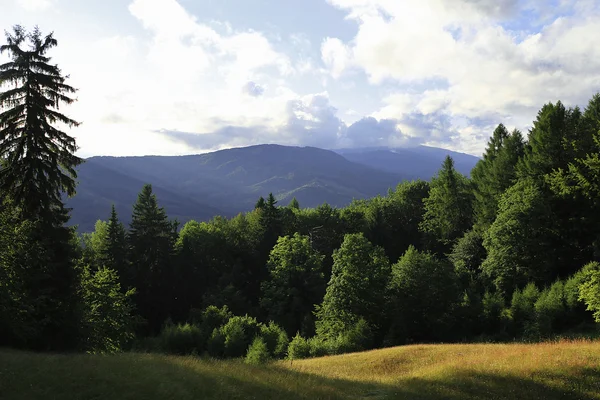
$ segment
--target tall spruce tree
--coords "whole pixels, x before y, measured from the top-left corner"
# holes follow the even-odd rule
[[[430,248],[438,253],[447,254],[459,238],[472,226],[473,216],[473,196],[470,181],[455,169],[453,159],[447,155],[438,174],[431,180],[429,196],[424,201],[425,212],[419,228],[429,237]]]
[[[69,217],[62,201],[63,192],[69,195],[75,194],[75,167],[83,161],[73,154],[77,149],[75,139],[53,126],[56,122],[73,128],[79,124],[58,111],[60,104],[70,104],[75,100],[67,95],[74,93],[75,89],[65,83],[66,79],[57,66],[51,64],[47,52],[58,44],[51,33],[44,37],[38,28],[29,33],[21,26],[15,26],[12,33],[6,32],[7,43],[0,47],[0,53],[7,54],[10,60],[0,66],[0,126],[0,171],[0,201],[6,211],[10,210],[15,236],[0,247],[0,259],[9,261],[3,266],[12,270],[10,280],[2,283],[14,288],[13,283],[18,282],[18,301],[25,307],[18,313],[11,314],[5,322],[17,337],[17,345],[42,350],[62,350],[76,348],[78,338],[77,291],[79,274],[74,261],[78,255],[73,229],[64,226]],[[25,331],[14,330],[15,327],[25,327]]]
[[[126,231],[124,226],[119,219],[114,205],[113,203],[111,210],[111,214],[106,226],[106,233],[105,242],[101,249],[100,257],[103,262],[103,266],[115,271],[120,275],[126,273],[127,252]]]
[[[516,129],[510,134],[505,126],[500,124],[495,130],[489,141],[488,146],[482,160],[477,163],[472,172],[473,187],[475,196],[474,207],[476,226],[486,229],[495,220],[498,208],[498,202],[503,192],[516,182],[516,167],[524,152],[524,141],[521,132]]]
[[[74,98],[67,96],[76,92],[74,88],[66,84],[66,80],[58,66],[50,64],[51,58],[45,54],[58,44],[52,33],[44,37],[37,27],[28,34],[23,27],[16,25],[11,33],[6,33],[7,44],[0,46],[0,53],[8,53],[10,61],[0,65],[0,84],[9,88],[0,94],[0,158],[6,159],[0,170],[0,192],[10,196],[19,206],[24,217],[29,218],[51,218],[56,215],[55,208],[62,209],[62,194],[74,195],[75,191],[76,166],[82,163],[82,159],[73,154],[77,149],[75,139],[51,125],[59,123],[75,128],[79,123],[58,111],[61,103],[70,104],[74,102]]]
[[[176,298],[173,286],[172,261],[177,233],[178,222],[169,220],[164,208],[158,206],[156,195],[152,191],[152,186],[148,184],[143,187],[133,208],[133,213],[128,238],[130,257],[130,266],[123,278],[128,285],[137,289],[137,293],[135,299],[140,315],[147,320],[148,333],[156,333],[169,315],[169,311]]]

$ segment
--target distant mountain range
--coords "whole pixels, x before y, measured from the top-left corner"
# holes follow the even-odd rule
[[[110,206],[114,203],[121,218],[126,224],[130,221],[132,206],[144,183],[151,183],[161,206],[165,207],[169,216],[184,223],[190,220],[208,220],[216,215],[232,216],[240,212],[251,210],[260,196],[266,197],[271,191],[283,206],[296,197],[302,207],[314,207],[325,202],[340,207],[348,204],[353,200],[384,194],[403,180],[430,179],[437,171],[446,155],[452,156],[459,171],[467,176],[479,159],[474,156],[426,146],[403,149],[390,149],[378,148],[327,150],[310,147],[294,147],[275,145],[259,145],[249,147],[229,149],[200,155],[178,156],[111,157],[92,157],[79,167],[77,195],[67,201],[68,206],[73,208],[71,223],[78,225],[81,232],[92,231],[96,220],[109,218]]]

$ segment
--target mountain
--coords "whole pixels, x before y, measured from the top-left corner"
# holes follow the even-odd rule
[[[95,158],[90,158],[78,168],[78,183],[76,196],[67,200],[67,206],[72,208],[70,224],[78,226],[80,232],[89,232],[94,230],[95,222],[99,219],[107,220],[110,213],[111,205],[114,203],[121,220],[127,224],[131,221],[132,207],[145,183],[153,183],[152,180],[140,180],[127,175],[127,171],[121,172],[104,167],[101,161]],[[199,220],[207,220],[216,215],[224,215],[220,209],[197,201],[183,194],[170,191],[157,185],[153,185],[153,191],[157,195],[160,205],[165,207],[170,217],[179,219],[180,221]]]
[[[413,177],[428,180],[438,171],[445,157],[450,154],[455,163],[455,168],[464,175],[469,176],[472,169],[480,159],[474,156],[466,154],[438,148],[425,146],[419,146],[411,148],[376,148],[342,149],[334,150],[339,154],[351,161],[383,171],[394,173],[400,173],[409,174]]]
[[[144,183],[151,183],[160,203],[172,218],[177,217],[182,223],[191,219],[206,220],[215,215],[232,216],[242,211],[251,210],[260,196],[266,197],[271,191],[281,204],[287,204],[295,196],[303,207],[314,207],[326,202],[334,206],[343,206],[355,199],[371,197],[385,193],[403,180],[413,178],[413,174],[383,171],[351,161],[332,151],[309,147],[291,147],[275,145],[259,145],[249,147],[224,150],[206,154],[185,156],[103,157],[92,157],[79,168],[78,194],[67,202],[72,209],[72,223],[80,225],[80,231],[91,231],[97,218],[106,219],[110,210],[110,204],[114,202],[121,217],[128,223],[131,212],[131,207]]]

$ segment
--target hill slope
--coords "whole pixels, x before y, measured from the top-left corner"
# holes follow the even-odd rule
[[[395,173],[403,172],[410,173],[412,177],[428,180],[438,171],[443,161],[447,155],[451,156],[454,161],[456,169],[464,175],[469,176],[472,169],[480,159],[471,155],[438,148],[425,146],[419,146],[411,148],[375,148],[353,149],[341,149],[335,151],[351,161],[384,171]]]
[[[261,145],[226,150],[200,155],[165,157],[152,156],[140,157],[93,157],[80,167],[78,194],[67,203],[73,209],[73,221],[87,228],[98,218],[107,218],[111,201],[120,204],[128,217],[132,204],[143,183],[151,183],[157,190],[158,199],[172,217],[178,217],[184,222],[190,218],[205,220],[217,214],[231,216],[243,211],[251,210],[260,196],[266,197],[270,192],[274,193],[281,204],[287,204],[295,196],[303,207],[313,207],[326,202],[334,206],[344,206],[354,199],[372,197],[378,194],[384,194],[403,180],[413,177],[408,174],[390,173],[354,163],[331,151],[307,147],[302,148],[273,145]]]
[[[417,345],[301,361],[283,361],[264,366],[249,366],[237,361],[212,361],[189,357],[179,357],[145,354],[126,354],[111,356],[89,355],[44,355],[0,350],[0,397],[7,400],[26,399],[181,399],[332,399],[483,399],[600,399],[600,342],[581,341],[526,345],[522,344],[498,345],[488,344],[466,345]]]

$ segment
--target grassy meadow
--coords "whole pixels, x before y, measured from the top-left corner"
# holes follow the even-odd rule
[[[263,366],[249,366],[240,361],[220,361],[152,354],[86,355],[49,355],[0,350],[0,399],[16,399],[222,399],[491,399],[600,399],[600,341],[562,341],[536,344],[415,345],[307,360],[279,361]]]

